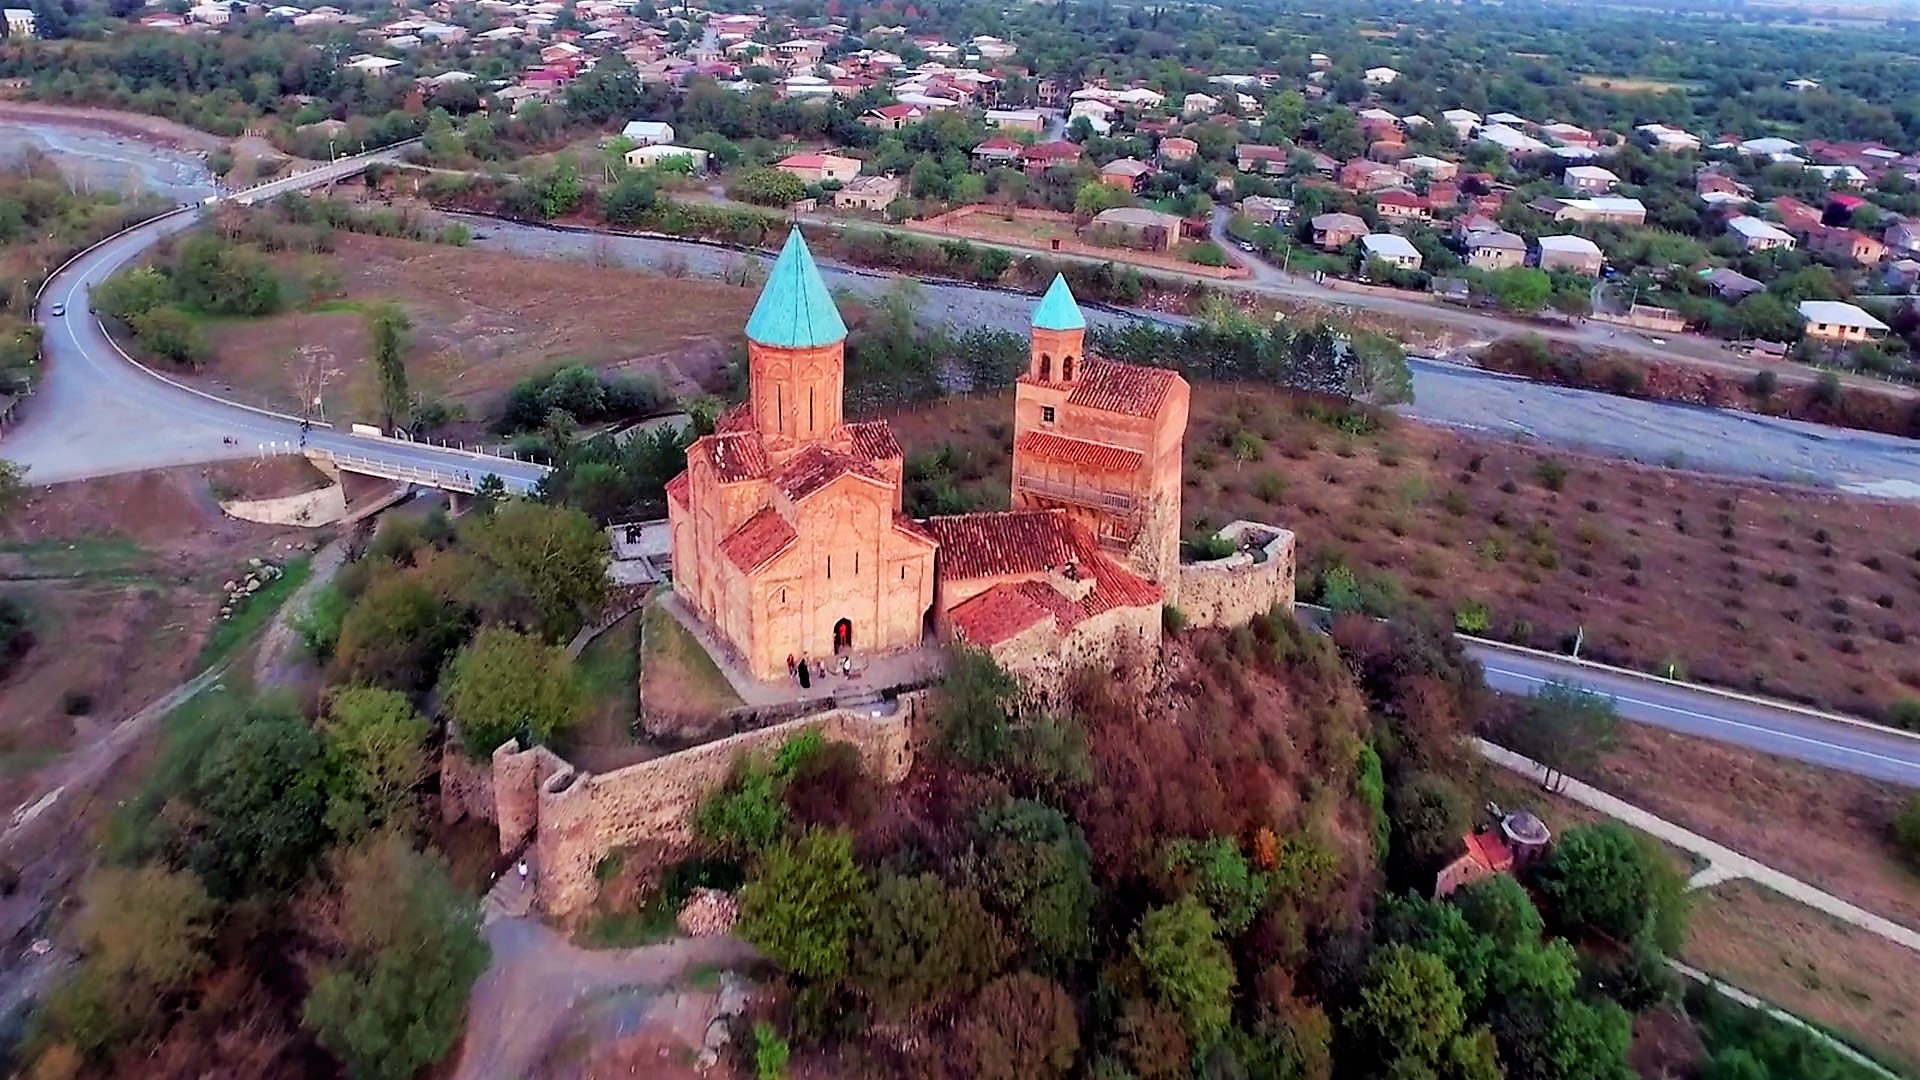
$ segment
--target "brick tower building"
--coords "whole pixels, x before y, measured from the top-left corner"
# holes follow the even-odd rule
[[[1159,583],[1172,604],[1178,580],[1182,453],[1191,397],[1187,382],[1172,370],[1106,361],[1084,355],[1085,319],[1064,279],[1057,276],[1033,314],[1029,369],[1017,379],[1011,496],[1015,509],[1061,509],[1086,526],[1102,546],[1119,553],[1140,576]]]
[[[714,431],[689,447],[687,469],[667,486],[676,593],[741,656],[752,673],[763,680],[786,676],[786,658],[905,648],[920,643],[934,596],[934,539],[901,513],[902,452],[884,420],[846,424],[842,418],[845,327],[799,230],[790,233],[748,322],[749,400],[723,416]]]

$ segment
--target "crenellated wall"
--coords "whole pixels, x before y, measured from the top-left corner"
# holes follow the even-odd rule
[[[875,716],[876,705],[829,711],[748,732],[604,774],[582,773],[544,746],[523,750],[512,741],[495,750],[487,783],[479,785],[464,777],[464,759],[451,747],[442,763],[443,793],[451,776],[460,796],[443,809],[488,817],[498,824],[501,851],[511,852],[528,842],[539,870],[535,891],[542,911],[560,917],[590,906],[597,894],[596,864],[610,852],[652,841],[678,846],[692,841],[691,820],[701,798],[725,779],[736,757],[744,753],[770,754],[793,735],[816,729],[829,739],[855,745],[869,774],[890,785],[904,778],[910,768],[926,691],[901,695],[893,712]]]
[[[1290,610],[1295,598],[1294,533],[1276,526],[1242,520],[1227,525],[1215,535],[1237,542],[1243,549],[1221,559],[1180,565],[1177,607],[1191,627],[1229,627],[1242,625],[1280,604]],[[1244,547],[1258,543],[1258,556]]]

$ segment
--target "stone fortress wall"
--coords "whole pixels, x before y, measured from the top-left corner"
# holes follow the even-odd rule
[[[597,897],[596,864],[612,851],[646,842],[682,845],[692,841],[692,819],[701,797],[724,781],[738,754],[770,754],[792,736],[814,729],[833,741],[850,743],[859,750],[864,768],[883,783],[898,783],[909,771],[926,702],[925,690],[900,696],[892,713],[879,704],[828,711],[730,737],[603,774],[583,773],[545,747],[520,748],[514,741],[495,749],[490,765],[469,762],[450,745],[442,761],[442,814],[449,820],[472,816],[496,822],[502,852],[530,851],[539,871],[535,892],[541,910],[555,917],[586,909]]]
[[[1280,604],[1290,611],[1295,601],[1295,534],[1274,525],[1238,520],[1220,529],[1215,535],[1234,541],[1241,549],[1224,558],[1180,565],[1176,605],[1190,627],[1230,627],[1242,625]]]

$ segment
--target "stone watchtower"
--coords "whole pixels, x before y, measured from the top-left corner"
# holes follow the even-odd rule
[[[1057,276],[1032,316],[1029,368],[1016,382],[1012,507],[1062,509],[1087,525],[1102,545],[1121,554],[1136,572],[1160,584],[1172,604],[1178,585],[1182,453],[1190,396],[1186,380],[1171,370],[1089,358],[1084,351],[1086,321],[1063,278]]]

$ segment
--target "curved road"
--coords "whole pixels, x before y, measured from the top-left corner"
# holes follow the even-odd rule
[[[245,408],[178,386],[131,362],[113,343],[89,308],[89,290],[168,236],[190,229],[199,220],[198,208],[188,208],[127,231],[86,252],[58,271],[42,291],[36,315],[44,330],[43,355],[48,367],[34,396],[23,404],[24,417],[0,442],[5,458],[27,467],[29,481],[37,484],[251,455],[275,449],[285,452],[299,445],[303,434],[298,419]],[[391,469],[480,477],[497,474],[509,490],[527,491],[548,471],[542,465],[392,439],[361,436],[317,425],[307,435],[307,444],[315,450],[365,459]],[[315,187],[360,170],[368,160],[391,156],[392,149],[326,166],[230,196],[231,201],[251,203]]]

